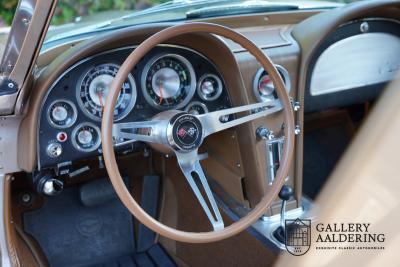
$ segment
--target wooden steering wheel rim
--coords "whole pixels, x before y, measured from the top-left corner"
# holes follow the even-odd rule
[[[294,135],[294,117],[291,103],[282,79],[271,60],[253,43],[242,35],[226,27],[218,25],[206,23],[187,23],[167,28],[153,35],[140,44],[127,58],[120,68],[110,87],[104,110],[102,119],[101,132],[103,155],[107,171],[112,184],[117,194],[125,206],[139,221],[158,234],[177,241],[192,243],[206,243],[225,239],[234,235],[246,229],[265,213],[267,209],[278,194],[288,174],[293,157],[295,136]],[[274,182],[269,191],[254,208],[252,211],[238,221],[218,231],[196,233],[181,231],[165,225],[156,220],[147,214],[133,198],[124,183],[117,165],[112,138],[113,113],[120,89],[130,72],[143,56],[147,54],[151,49],[173,37],[184,34],[198,32],[214,34],[230,39],[239,44],[255,57],[262,66],[268,73],[274,84],[279,98],[282,103],[285,125],[284,129],[285,141],[281,163],[276,175]]]

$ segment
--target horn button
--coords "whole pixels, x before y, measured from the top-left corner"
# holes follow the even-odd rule
[[[176,115],[171,118],[168,129],[168,141],[171,146],[176,150],[187,151],[191,151],[197,149],[201,144],[203,140],[203,128],[201,123],[199,119],[194,116],[190,114],[181,114]]]

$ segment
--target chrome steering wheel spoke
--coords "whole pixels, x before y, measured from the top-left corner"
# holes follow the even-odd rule
[[[280,100],[275,100],[266,102],[246,105],[212,112],[195,116],[200,120],[202,125],[204,129],[204,138],[212,134],[253,120],[266,116],[270,115],[283,109]],[[221,122],[220,117],[234,115],[243,112],[248,112],[252,113],[226,122]]]
[[[156,134],[162,125],[166,123],[163,121],[153,120],[155,121],[126,122],[124,123],[117,123],[113,124],[112,132],[113,136],[117,142],[117,144],[121,143],[124,144],[136,141],[148,142],[153,143],[160,143],[164,140],[161,140],[162,135]]]
[[[224,229],[224,223],[215,199],[199,161],[198,154],[198,149],[205,137],[212,134],[280,111],[282,107],[280,100],[266,102],[253,104],[226,109],[200,115],[193,115],[182,112],[167,112],[152,121],[135,122],[117,123],[113,125],[112,133],[114,138],[122,144],[137,141],[160,144],[170,148],[176,154],[178,163],[186,179],[215,231],[219,231]],[[237,118],[224,122],[219,119],[223,116],[234,116],[239,118]],[[241,115],[246,112],[250,114]]]
[[[219,231],[224,229],[224,223],[215,199],[210,188],[202,168],[199,162],[197,149],[189,152],[183,152],[175,151],[179,165],[190,186],[209,220],[213,227],[214,231]],[[203,196],[200,189],[202,189],[206,196]],[[198,183],[194,180],[198,178]]]

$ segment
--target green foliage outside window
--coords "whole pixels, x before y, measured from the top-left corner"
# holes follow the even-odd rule
[[[89,16],[104,11],[133,10],[139,10],[150,7],[156,4],[167,2],[167,0],[59,0],[52,22],[53,25],[73,22],[76,18],[81,17]],[[19,0],[0,0],[0,26],[4,26],[11,25],[13,16]]]
[[[15,9],[18,3],[18,0],[0,0],[0,27],[3,26],[10,25],[12,21],[13,16],[15,11]]]

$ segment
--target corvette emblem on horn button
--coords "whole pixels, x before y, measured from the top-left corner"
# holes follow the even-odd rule
[[[202,127],[200,121],[194,116],[188,114],[184,114],[179,116],[174,122],[173,125],[172,134],[173,140],[175,144],[179,149],[184,150],[192,150],[200,146],[202,139]]]

